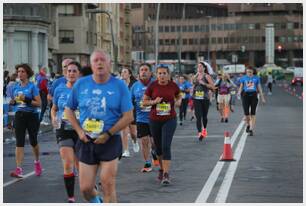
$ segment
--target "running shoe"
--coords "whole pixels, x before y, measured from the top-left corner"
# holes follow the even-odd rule
[[[163,170],[159,169],[158,173],[159,171],[157,179],[160,181],[162,181],[163,177]]]
[[[69,197],[68,199],[68,203],[75,203],[75,198],[73,197]]]
[[[249,135],[252,136],[253,136],[253,130],[249,130]]]
[[[23,178],[23,171],[21,167],[16,167],[16,169],[10,173],[10,176],[13,177],[19,178]]]
[[[153,166],[158,167],[160,166],[159,160],[157,160],[153,159]]]
[[[251,126],[247,125],[246,130],[247,133],[251,132],[250,131],[250,127]]]
[[[233,114],[234,112],[234,108],[230,107],[230,110]]]
[[[151,163],[145,163],[144,167],[141,169],[141,172],[145,173],[146,172],[151,172],[152,170],[152,168]]]
[[[125,150],[122,155],[122,157],[130,157],[130,152],[127,150]]]
[[[34,164],[35,175],[38,176],[40,176],[42,172],[42,169],[40,161],[35,161]]]
[[[133,146],[133,151],[136,153],[138,153],[140,149],[137,139],[135,144],[133,140],[132,142]]]
[[[168,173],[164,173],[163,176],[162,181],[161,179],[161,184],[164,185],[169,185],[170,184],[170,180],[169,175]]]
[[[228,123],[228,118],[225,118],[224,122],[227,123]]]
[[[206,138],[208,134],[207,133],[207,129],[205,128],[203,128],[202,133],[203,138]]]
[[[224,120],[225,119],[221,118],[220,122],[224,122]]]
[[[198,133],[198,137],[199,141],[202,141],[203,139],[202,133],[200,133],[202,132]]]
[[[181,127],[183,124],[181,120],[179,124],[180,124]]]

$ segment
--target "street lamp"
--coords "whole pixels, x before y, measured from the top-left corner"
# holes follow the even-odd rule
[[[109,19],[110,23],[111,30],[112,44],[113,48],[114,64],[114,70],[115,72],[118,71],[118,52],[117,45],[115,44],[113,28],[112,20],[110,12],[102,9],[87,9],[86,12],[89,13],[94,13],[94,14],[98,13],[102,13],[107,15]]]

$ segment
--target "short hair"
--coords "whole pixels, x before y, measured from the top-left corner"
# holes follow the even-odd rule
[[[18,68],[23,67],[21,68],[25,69],[26,72],[28,76],[28,78],[31,78],[34,74],[33,70],[32,69],[29,65],[25,63],[20,63],[22,64],[19,64],[15,66],[16,72],[18,72]]]
[[[156,67],[156,73],[157,71],[157,70],[162,68],[167,70],[167,73],[170,74],[171,73],[168,65],[164,64],[158,64]]]
[[[97,49],[93,51],[90,56],[90,61],[91,63],[94,55],[94,54],[98,53],[103,54],[105,55],[108,60],[109,58],[109,63],[111,61],[111,57],[110,57],[109,53],[101,49]]]
[[[147,66],[151,72],[152,70],[151,65],[148,63],[144,63],[140,64],[140,65],[138,69],[138,73],[140,69],[140,68],[144,66]]]
[[[81,70],[81,66],[79,62],[75,61],[71,61],[70,64],[69,62],[67,66],[71,65],[75,65],[80,72]]]

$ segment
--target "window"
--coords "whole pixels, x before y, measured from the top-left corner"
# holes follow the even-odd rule
[[[223,24],[218,24],[217,27],[218,32],[219,31],[223,30]]]
[[[175,44],[175,39],[171,39],[171,45],[175,45],[176,43]]]
[[[281,23],[281,29],[286,29],[286,23]]]
[[[165,45],[170,45],[170,40],[169,39],[165,39]]]
[[[260,25],[261,24],[257,23],[256,22],[255,27],[256,30],[260,30]]]
[[[164,43],[163,39],[159,39],[159,45],[164,45]]]
[[[194,44],[197,45],[199,41],[198,39],[194,39]]]
[[[228,37],[224,37],[224,43],[227,44],[229,43],[229,41]]]
[[[299,23],[298,22],[294,22],[294,29],[298,29],[299,27]]]
[[[262,36],[261,40],[263,44],[264,42],[265,44],[265,36]]]
[[[280,23],[274,23],[274,28],[277,30],[279,30],[281,27]]]
[[[188,27],[188,32],[193,32],[194,30],[193,26],[191,25],[189,26]]]
[[[249,43],[254,43],[254,36],[249,36],[249,41],[248,39]]]
[[[193,39],[189,39],[189,45],[193,45]]]
[[[286,41],[286,37],[282,37],[284,36],[280,37],[280,41],[281,43],[285,43]]]
[[[171,26],[171,32],[175,32],[175,26]]]
[[[200,39],[200,44],[205,44],[205,39],[203,38]]]
[[[241,37],[237,37],[236,39],[236,43],[241,43]]]
[[[230,43],[235,43],[235,37],[230,37]]]
[[[236,30],[236,24],[230,24],[230,30]]]
[[[292,22],[288,22],[290,23],[287,23],[287,29],[292,30],[294,26]]]
[[[72,30],[60,30],[59,33],[59,37],[60,43],[74,43],[74,31]]]
[[[299,37],[298,36],[294,36],[294,37],[293,41],[296,42],[300,41],[299,40]]]
[[[216,25],[214,24],[211,25],[211,30],[214,31],[216,30]]]
[[[249,24],[248,26],[250,27],[248,29],[250,30],[254,30],[255,28],[255,24]]]
[[[216,38],[214,36],[211,40],[212,44],[216,44]]]
[[[230,30],[230,25],[228,24],[224,24],[224,30]]]
[[[181,26],[176,26],[176,31],[179,32],[181,31]]]
[[[243,43],[248,43],[248,37],[243,37]]]
[[[60,4],[58,7],[58,14],[62,16],[73,16],[75,13],[74,9],[74,5],[64,4]]]
[[[195,32],[199,32],[199,26],[197,25],[195,25],[194,30]]]
[[[183,45],[186,45],[187,43],[187,39],[183,39]]]
[[[219,37],[218,40],[218,44],[222,44],[223,42],[223,38]]]
[[[169,32],[169,26],[165,26],[165,32]]]
[[[164,27],[163,26],[159,26],[159,32],[163,32],[164,30],[163,31]]]
[[[279,42],[279,36],[275,36],[275,42]]]
[[[288,43],[291,43],[293,40],[294,39],[290,36],[288,36]]]
[[[187,32],[187,26],[184,25],[182,28],[182,32]]]

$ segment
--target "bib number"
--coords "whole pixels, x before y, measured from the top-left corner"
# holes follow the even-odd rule
[[[231,91],[231,95],[235,95],[236,93],[236,91]]]
[[[204,91],[196,91],[195,94],[195,99],[204,99]]]
[[[157,115],[162,116],[170,115],[171,107],[170,103],[159,103],[159,105],[158,103],[156,107],[157,113]]]
[[[97,136],[103,131],[104,123],[102,120],[88,119],[88,118],[84,121],[83,126],[83,128],[87,134],[93,138],[99,137]]]

